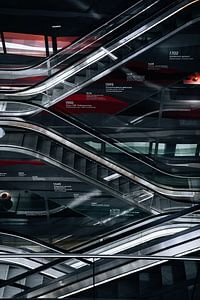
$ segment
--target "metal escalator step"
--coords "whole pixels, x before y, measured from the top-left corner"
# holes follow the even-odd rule
[[[86,162],[86,169],[85,174],[96,179],[98,178],[97,171],[98,173],[98,167],[96,163],[92,161],[88,160]]]
[[[139,188],[138,185],[137,186],[134,182],[130,181],[129,188],[129,192],[133,193],[137,192]]]
[[[87,71],[87,69],[84,69],[80,70],[77,74],[77,76],[86,77]]]
[[[152,206],[152,197],[149,193],[149,195],[145,193],[145,190],[143,195],[142,193],[134,198],[134,200],[146,207],[149,208],[153,207]]]
[[[52,96],[49,92],[48,96],[47,94],[43,94],[42,97],[42,99],[38,101],[34,101],[34,103],[41,104],[42,102],[43,105],[50,102],[50,101],[52,97]]]
[[[3,144],[12,145],[21,146],[23,141],[24,134],[23,133],[19,133],[18,132],[14,133],[6,133],[5,136],[0,139],[0,143]]]
[[[12,286],[6,286],[4,292],[3,298],[7,298],[10,299],[17,294],[21,292],[22,292],[24,291],[18,288],[16,288]]]
[[[158,289],[162,287],[162,277],[160,267],[156,267],[158,268],[152,268],[151,270],[144,272],[139,273],[139,277],[140,293],[141,296],[149,296],[147,295],[156,289]]]
[[[74,86],[75,87],[76,86],[75,81],[75,76],[70,76],[72,77],[67,78],[66,82],[65,80],[66,86],[68,84],[70,88],[70,84],[72,88]]]
[[[20,289],[15,287],[10,286],[6,286],[4,292],[4,298],[11,298],[18,293],[22,292],[23,290]],[[9,269],[7,279],[9,279],[25,272],[26,270],[23,268],[11,266],[9,266]],[[25,279],[21,280],[16,283],[24,284],[25,283]]]
[[[10,265],[4,264],[0,264],[0,280],[6,280],[8,278],[9,266]],[[0,289],[0,299],[4,298],[4,295],[5,287],[1,288]]]
[[[41,136],[38,137],[37,151],[44,154],[49,156],[51,147],[51,141],[46,139]]]
[[[31,288],[34,287],[35,287],[42,284],[43,282],[43,280],[44,276],[40,274],[33,274],[29,276],[26,279],[26,286]]]
[[[109,186],[117,190],[119,190],[119,186],[120,182],[119,183],[119,178],[117,178],[108,182]]]
[[[70,82],[68,80],[63,83],[64,84],[63,87],[63,93],[69,92],[70,90],[76,86],[75,84]]]
[[[46,276],[43,276],[43,283],[44,285],[48,283],[49,283],[50,279]]]
[[[185,266],[181,261],[177,261],[173,264],[172,265],[172,271],[173,279],[174,283],[179,283],[186,280]]]
[[[98,179],[103,181],[104,182],[107,177],[112,174],[112,173],[113,172],[108,169],[102,166],[98,166],[98,171],[97,176],[98,174]]]
[[[192,261],[184,261],[185,272],[186,276],[186,280],[188,280],[195,279],[197,275],[199,266],[198,262]]]
[[[113,59],[110,57],[108,56],[103,57],[100,61],[101,61],[101,64],[102,62],[104,66],[108,66],[108,67],[112,65],[113,63]]]
[[[24,269],[19,267],[15,267],[11,266],[9,267],[9,271],[7,279],[14,277],[20,274],[21,274],[27,270]],[[19,283],[23,284],[24,283],[18,282]]]
[[[9,266],[10,265],[4,264],[0,264],[0,271],[1,269],[0,276],[0,280],[6,280],[8,278]]]
[[[85,174],[86,166],[86,159],[83,157],[77,154],[75,154],[74,161],[74,168],[84,174]]]
[[[50,154],[51,157],[59,161],[62,161],[63,151],[63,147],[57,144],[53,143],[51,143]]]
[[[128,194],[130,190],[130,184],[131,182],[126,178],[122,176],[122,177],[119,178],[119,191],[123,193],[124,194]]]
[[[91,66],[90,70],[91,70],[94,72],[93,76],[97,75],[99,73],[97,72],[103,70],[105,66],[103,62],[99,61],[95,63]]]
[[[89,69],[87,69],[86,72],[86,76],[87,78],[91,78],[97,74],[97,70]]]
[[[23,147],[24,147],[35,150],[37,149],[38,137],[38,135],[34,134],[25,133],[24,135],[23,144],[22,143]]]
[[[63,87],[62,89],[54,88],[53,91],[52,96],[52,100],[56,100],[55,99],[63,94]]]
[[[163,265],[162,264],[161,269],[162,285],[164,286],[168,286],[173,284],[173,279],[172,266],[168,265]]]
[[[62,162],[68,166],[74,168],[74,163],[75,153],[72,152],[72,151],[65,149],[63,149],[63,153]]]
[[[76,85],[83,83],[87,78],[86,76],[75,75],[74,81]]]

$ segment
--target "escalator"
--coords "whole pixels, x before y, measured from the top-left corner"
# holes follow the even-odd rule
[[[48,259],[32,258],[31,255],[38,254],[42,254],[43,252],[54,253],[66,253],[61,250],[53,246],[40,241],[35,239],[29,238],[26,236],[21,236],[14,233],[8,231],[6,232],[0,231],[0,239],[1,243],[0,250],[1,254],[0,261],[0,266],[1,270],[0,275],[0,291],[1,299],[10,298],[19,293],[23,291],[46,283],[51,281],[52,279],[59,278],[74,270],[66,265],[49,266],[49,268],[44,268],[44,265],[49,263]],[[27,273],[29,274],[22,279],[15,282],[10,282],[11,278],[15,277],[17,278]],[[23,256],[20,258],[14,258],[16,253]],[[10,255],[10,257],[1,257],[5,254]],[[28,255],[24,258],[23,255]]]
[[[139,244],[146,249],[145,240],[149,240],[153,244],[157,242],[159,237],[162,241],[162,235],[172,238],[182,231],[185,235],[189,228],[196,228],[199,221],[198,213],[199,205],[174,214],[158,216],[145,219],[130,226],[123,227],[108,234],[104,234],[101,238],[97,238],[88,242],[84,245],[76,247],[68,252],[64,252],[60,249],[48,244],[35,239],[17,235],[11,232],[0,232],[0,238],[4,245],[1,248],[1,254],[0,261],[2,266],[1,271],[2,280],[0,283],[0,290],[2,298],[14,296],[23,296],[18,293],[26,294],[33,290],[37,290],[50,284],[55,285],[55,280],[64,283],[63,279],[67,276],[73,278],[78,271],[81,275],[79,279],[82,277],[82,272],[88,276],[93,265],[89,257],[93,255],[112,254],[129,249],[134,246],[136,249]],[[131,258],[129,257],[124,260],[118,259],[114,260],[114,265],[119,265],[130,262]],[[98,267],[99,262],[104,260],[97,260],[97,266],[95,260],[95,268]],[[76,255],[77,251],[84,254],[79,257]],[[66,258],[61,256],[66,253]],[[21,256],[17,258],[16,254]],[[110,264],[110,256],[108,262]],[[17,244],[17,250],[15,247]]]
[[[154,11],[158,11],[170,5],[171,1],[165,1],[165,2],[158,0],[154,1],[150,0],[146,1],[140,0],[129,8],[118,15],[84,37],[76,41],[71,45],[61,50],[57,53],[46,59],[42,62],[36,65],[22,69],[0,69],[0,73],[2,84],[1,90],[19,90],[26,88],[28,84],[32,85],[44,80],[61,70],[71,65],[75,62],[83,58],[90,53],[104,44],[111,41],[129,28],[133,27],[145,17],[146,18],[151,15]]]
[[[0,150],[3,151],[7,150],[31,155],[41,159],[50,164],[79,176],[78,177],[87,182],[92,183],[109,192],[114,196],[128,202],[136,205],[144,210],[153,212],[149,205],[151,203],[154,192],[164,196],[168,198],[169,204],[172,200],[189,201],[197,201],[199,198],[199,187],[191,188],[192,178],[172,176],[156,169],[158,176],[153,176],[152,167],[140,161],[140,168],[143,172],[134,173],[134,165],[129,169],[114,161],[90,150],[62,136],[56,132],[34,124],[16,120],[1,120],[0,125],[5,129],[5,134],[0,141]],[[149,172],[145,174],[144,169],[148,167]],[[122,157],[126,160],[126,155],[122,152]],[[146,194],[143,199],[139,196]],[[13,133],[14,128],[19,130]],[[167,177],[167,184],[164,183]]]
[[[145,175],[143,173],[143,179],[148,180],[146,181],[156,182],[163,187],[167,185],[169,187],[181,189],[187,188],[189,190],[194,191],[198,191],[198,172],[197,168],[196,176],[190,174],[195,170],[190,167],[190,165],[185,167],[186,170],[184,175],[181,174],[183,167],[179,173],[176,171],[177,168],[174,168],[172,161],[172,166],[163,160],[156,158],[156,161],[147,158],[143,155],[138,157],[134,157],[134,155],[129,155],[129,150],[124,141],[122,141],[117,137],[114,141],[110,139],[111,144],[112,144],[111,148],[113,148],[113,143],[117,150],[118,148],[118,153],[111,154],[107,153],[102,153],[103,155],[106,154],[107,158],[111,159],[116,161],[125,163],[127,169],[131,167],[129,163],[130,159],[134,158],[134,164],[131,171],[134,171],[134,174],[141,176],[140,172],[141,168],[141,163],[144,168],[143,170]],[[34,108],[25,104],[25,101],[23,105],[20,101],[17,103],[17,99],[15,99],[16,102],[3,102],[1,115],[27,115],[31,112],[35,111],[39,112],[41,108]],[[190,194],[192,197],[194,196],[198,198],[198,195]],[[173,180],[168,174],[174,175]],[[97,150],[92,147],[92,149],[89,146],[89,150]],[[134,121],[130,123],[134,125]],[[109,137],[108,139],[105,141],[109,141]],[[153,174],[151,173],[153,169]],[[116,182],[118,179],[116,177]],[[124,150],[125,145],[125,152]],[[169,179],[168,181],[167,176]]]
[[[194,182],[197,182],[199,177],[198,166],[199,161],[198,150],[198,144],[192,144],[198,140],[199,131],[194,129],[190,130],[176,130],[170,131],[162,129],[150,130],[140,131],[130,132],[124,133],[118,132],[108,135],[100,134],[95,130],[90,128],[82,123],[78,122],[74,119],[67,117],[64,118],[48,110],[41,109],[40,115],[24,117],[24,121],[29,122],[46,127],[51,128],[59,134],[66,138],[95,153],[116,162],[122,164],[136,175],[140,176],[149,181],[156,182],[160,185],[178,188],[187,188],[195,191],[195,186],[198,192],[198,185]],[[197,155],[194,157],[189,153],[184,154],[184,149],[180,149],[177,155],[175,152],[176,146],[182,146],[176,142],[177,136],[182,139],[186,144],[187,138],[189,143],[197,148],[191,151],[196,151]],[[24,116],[28,110],[41,108],[34,105],[27,105],[19,103],[19,107],[24,110]],[[7,106],[7,111],[9,116],[9,110],[13,111],[13,107],[17,104],[9,102]],[[141,135],[141,140],[145,147],[144,149],[138,148],[137,142]],[[160,145],[170,149],[168,155],[160,150]],[[152,140],[156,134],[155,142],[147,143],[145,139]],[[141,166],[143,169],[143,174],[141,174]]]
[[[65,297],[69,299],[85,300],[94,299],[94,294],[96,299],[119,299],[123,300],[134,299],[158,300],[163,299],[182,299],[187,300],[192,299],[199,300],[199,284],[196,279],[199,278],[199,261],[185,260],[180,261],[172,261],[159,265],[153,267],[115,280],[85,291],[80,292],[77,294]]]
[[[28,273],[32,283],[37,277],[38,281],[32,286],[26,282],[26,274],[19,277],[21,272],[29,272],[26,268],[14,267],[11,261],[7,264],[1,263],[3,283],[0,282],[0,292],[3,297],[15,296],[19,298],[23,297],[60,298],[68,297],[91,298],[103,298],[111,292],[110,283],[117,291],[118,285],[125,293],[115,294],[115,298],[129,299],[127,285],[130,291],[134,281],[135,298],[140,297],[150,299],[159,295],[153,292],[150,295],[150,289],[158,284],[156,273],[160,279],[159,285],[161,293],[168,288],[173,288],[178,279],[179,274],[187,285],[193,285],[197,274],[198,265],[197,261],[172,264],[163,264],[164,260],[142,260],[129,257],[111,258],[110,255],[121,253],[128,255],[182,256],[199,250],[199,218],[198,207],[196,216],[186,219],[169,220],[173,222],[162,222],[160,214],[164,211],[175,211],[180,210],[179,202],[193,210],[193,204],[199,201],[199,180],[198,171],[193,175],[189,166],[184,166],[184,175],[181,168],[176,172],[174,165],[177,159],[171,158],[172,167],[164,157],[146,157],[140,153],[129,153],[124,136],[119,143],[118,135],[100,137],[96,132],[87,131],[86,127],[81,128],[72,120],[67,123],[46,110],[42,111],[42,107],[34,105],[27,105],[26,101],[32,101],[48,107],[93,81],[96,80],[145,50],[194,22],[198,21],[198,11],[185,13],[184,6],[190,5],[197,9],[198,1],[182,1],[180,5],[176,1],[177,6],[162,14],[163,21],[160,17],[149,21],[148,25],[156,29],[151,38],[151,28],[139,28],[128,36],[130,40],[123,36],[120,41],[116,40],[99,50],[99,55],[93,63],[93,54],[79,64],[82,74],[77,70],[71,77],[67,77],[59,70],[55,77],[50,77],[45,83],[48,88],[43,89],[42,84],[29,90],[10,95],[3,95],[5,101],[1,108],[4,114],[16,116],[16,118],[1,118],[0,125],[5,134],[0,140],[0,151],[8,151],[30,155],[62,169],[128,203],[149,214],[155,215],[156,220],[161,221],[155,228],[151,221],[147,221],[147,228],[141,228],[145,223],[138,224],[138,231],[132,232],[128,231],[125,237],[120,230],[112,240],[105,235],[100,239],[72,249],[74,253],[79,251],[86,255],[100,255],[106,253],[107,257],[92,258],[88,256],[82,261],[70,258],[59,271],[68,270],[67,275],[63,274],[51,282],[35,275]],[[19,284],[11,294],[5,285],[9,283],[10,277],[15,277],[12,281]],[[40,124],[39,119],[46,114],[49,118]],[[38,88],[42,90],[42,94],[34,95]],[[41,113],[34,115],[32,120],[30,115],[34,112]],[[53,64],[53,72],[57,70],[57,65]],[[101,151],[95,146],[101,144]],[[59,82],[54,88],[54,80]],[[187,21],[192,15],[193,21]],[[152,266],[156,271],[152,275]],[[160,33],[156,30],[162,26]],[[166,29],[170,22],[170,30]],[[47,124],[51,118],[53,123]],[[69,127],[64,131],[65,124]],[[101,293],[104,286],[105,294]],[[195,132],[197,140],[199,133]],[[183,132],[184,139],[187,132]],[[179,161],[183,163],[182,156]],[[135,124],[133,119],[130,124]],[[24,115],[24,119],[18,117]],[[175,24],[172,22],[177,18]],[[109,242],[104,244],[105,240]]]
[[[154,281],[158,283],[151,268],[158,266],[157,278],[164,280],[170,278],[171,285],[177,283],[177,278],[169,274],[162,274],[166,267],[161,265],[171,259],[184,256],[199,251],[199,221],[192,223],[193,216],[190,216],[188,225],[186,220],[171,215],[171,222],[166,221],[165,217],[157,221],[157,226],[152,226],[150,221],[146,230],[142,230],[142,222],[140,229],[138,226],[138,232],[132,235],[128,233],[127,238],[116,237],[115,241],[106,243],[102,246],[94,248],[88,252],[84,252],[85,258],[91,259],[93,263],[89,266],[84,263],[77,262],[76,259],[70,258],[66,261],[67,265],[73,266],[76,270],[70,274],[46,284],[18,294],[17,297],[26,297],[30,298],[34,297],[47,298],[68,298],[74,295],[77,299],[86,297],[88,299],[94,295],[92,291],[98,292],[95,296],[109,298],[110,292],[114,293],[113,297],[117,299],[119,295],[113,290],[109,290],[121,281],[129,288],[130,296],[133,296],[130,284],[134,284],[136,289],[137,283],[145,284],[136,280],[132,283],[133,276],[138,276],[142,278],[144,273],[151,274],[152,281],[147,281],[148,287]],[[189,278],[195,280],[194,274],[197,275],[196,270],[197,263],[194,257],[191,270],[188,266],[189,262],[185,262],[185,273],[191,276],[192,271],[194,272],[193,276]],[[177,276],[184,275],[176,268]],[[190,211],[184,210],[182,216]],[[137,259],[138,254],[142,259]],[[162,284],[157,287],[163,288]],[[199,206],[195,208],[199,210]],[[136,290],[138,293],[138,286]]]
[[[123,163],[125,167],[129,169],[141,177],[141,165],[143,168],[143,172],[142,176],[149,181],[157,182],[163,186],[168,185],[169,187],[182,188],[186,187],[191,190],[196,187],[198,191],[198,183],[199,174],[198,170],[199,156],[198,152],[199,146],[195,143],[198,138],[199,130],[189,129],[168,130],[162,129],[152,130],[148,129],[148,135],[146,127],[143,131],[137,129],[111,133],[101,134],[96,130],[90,128],[74,118],[68,117],[63,118],[54,113],[36,106],[22,103],[8,102],[6,107],[7,111],[4,115],[7,116],[12,115],[15,108],[18,110],[13,113],[17,116],[20,115],[19,110],[24,114],[24,120],[30,121],[36,124],[41,124],[46,127],[52,128],[65,137],[70,137],[71,141],[74,141],[82,147],[87,147],[89,151],[93,151],[119,163]],[[179,144],[182,139],[185,144],[188,138],[188,145],[196,146],[196,157],[191,156],[190,152],[188,156],[181,152],[176,155],[175,151],[177,143],[176,140],[178,136]],[[139,135],[143,136],[142,142],[146,136],[148,140],[156,142],[148,143],[150,148],[142,152],[137,150],[137,142]],[[30,110],[40,110],[40,114],[33,116],[25,116]],[[164,146],[169,148],[171,152],[169,155],[164,154],[159,147]],[[172,148],[174,152],[172,157]],[[151,156],[147,155],[151,152]]]
[[[130,30],[87,56],[54,76],[45,81],[45,85],[42,83],[31,88],[20,92],[2,94],[1,99],[7,100],[22,101],[29,101],[40,104],[43,106],[48,107],[58,102],[68,96],[78,91],[84,87],[108,74],[122,65],[170,37],[185,28],[199,21],[198,10],[199,1],[181,1],[181,3],[177,3],[162,13],[148,19],[148,21],[141,24]]]

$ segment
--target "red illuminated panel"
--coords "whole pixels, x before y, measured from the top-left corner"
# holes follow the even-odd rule
[[[75,36],[68,36],[66,37],[57,37],[57,48],[58,50],[70,45],[71,43],[72,45],[72,41],[73,42],[78,38]]]
[[[45,57],[46,53],[44,37],[43,35],[37,35],[27,34],[8,32],[4,32],[4,35],[7,53],[14,54],[19,54],[32,56]]]
[[[30,56],[45,57],[46,55],[45,40],[43,35],[25,34],[22,33],[4,32],[4,35],[7,53],[14,54],[18,54]],[[57,46],[58,50],[65,47],[69,45],[75,40],[78,38],[75,36],[68,36],[66,37],[57,37]],[[51,54],[53,53],[52,44],[52,37],[48,36],[48,40],[49,52]]]
[[[45,165],[45,163],[41,161],[37,160],[0,160],[0,166],[6,166],[21,165],[34,165],[38,166]]]
[[[55,105],[54,104],[53,110],[61,112],[67,115],[67,114],[71,114],[96,113],[101,113],[112,114],[116,113],[120,111],[124,108],[128,106],[128,104],[115,98],[110,96],[87,94],[77,94],[70,96]]]

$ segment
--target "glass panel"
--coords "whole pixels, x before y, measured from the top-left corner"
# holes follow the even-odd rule
[[[101,151],[102,145],[103,144],[91,141],[88,141],[84,143],[86,144],[98,151]]]
[[[119,145],[120,147],[125,149],[131,153],[148,154],[149,154],[149,150],[150,144],[149,142],[124,142],[120,143],[117,143],[118,147]],[[111,150],[112,153],[113,148],[111,149],[107,150],[109,153],[109,150]]]
[[[195,156],[196,152],[196,150],[197,144],[177,144],[176,147],[175,156]]]
[[[158,154],[162,155],[166,154],[165,153],[166,144],[162,143],[159,143],[158,146]]]
[[[39,35],[27,34],[8,32],[4,32],[5,41],[7,52],[7,53],[12,54],[16,54],[29,56],[46,57],[46,53],[44,37],[43,35]]]
[[[75,36],[68,36],[66,37],[57,37],[57,49],[59,50],[64,48],[70,45],[76,40],[79,38]]]

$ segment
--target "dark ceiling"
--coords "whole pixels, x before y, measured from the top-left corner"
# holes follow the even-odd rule
[[[43,34],[45,32],[50,35],[53,30],[57,30],[57,35],[68,35],[81,36],[97,27],[113,16],[117,14],[133,4],[137,0],[68,0],[39,0],[41,1],[33,0],[14,0],[10,1],[4,0],[0,0],[0,30],[5,31],[29,33]],[[52,29],[52,25],[61,25],[61,28],[57,29]]]

